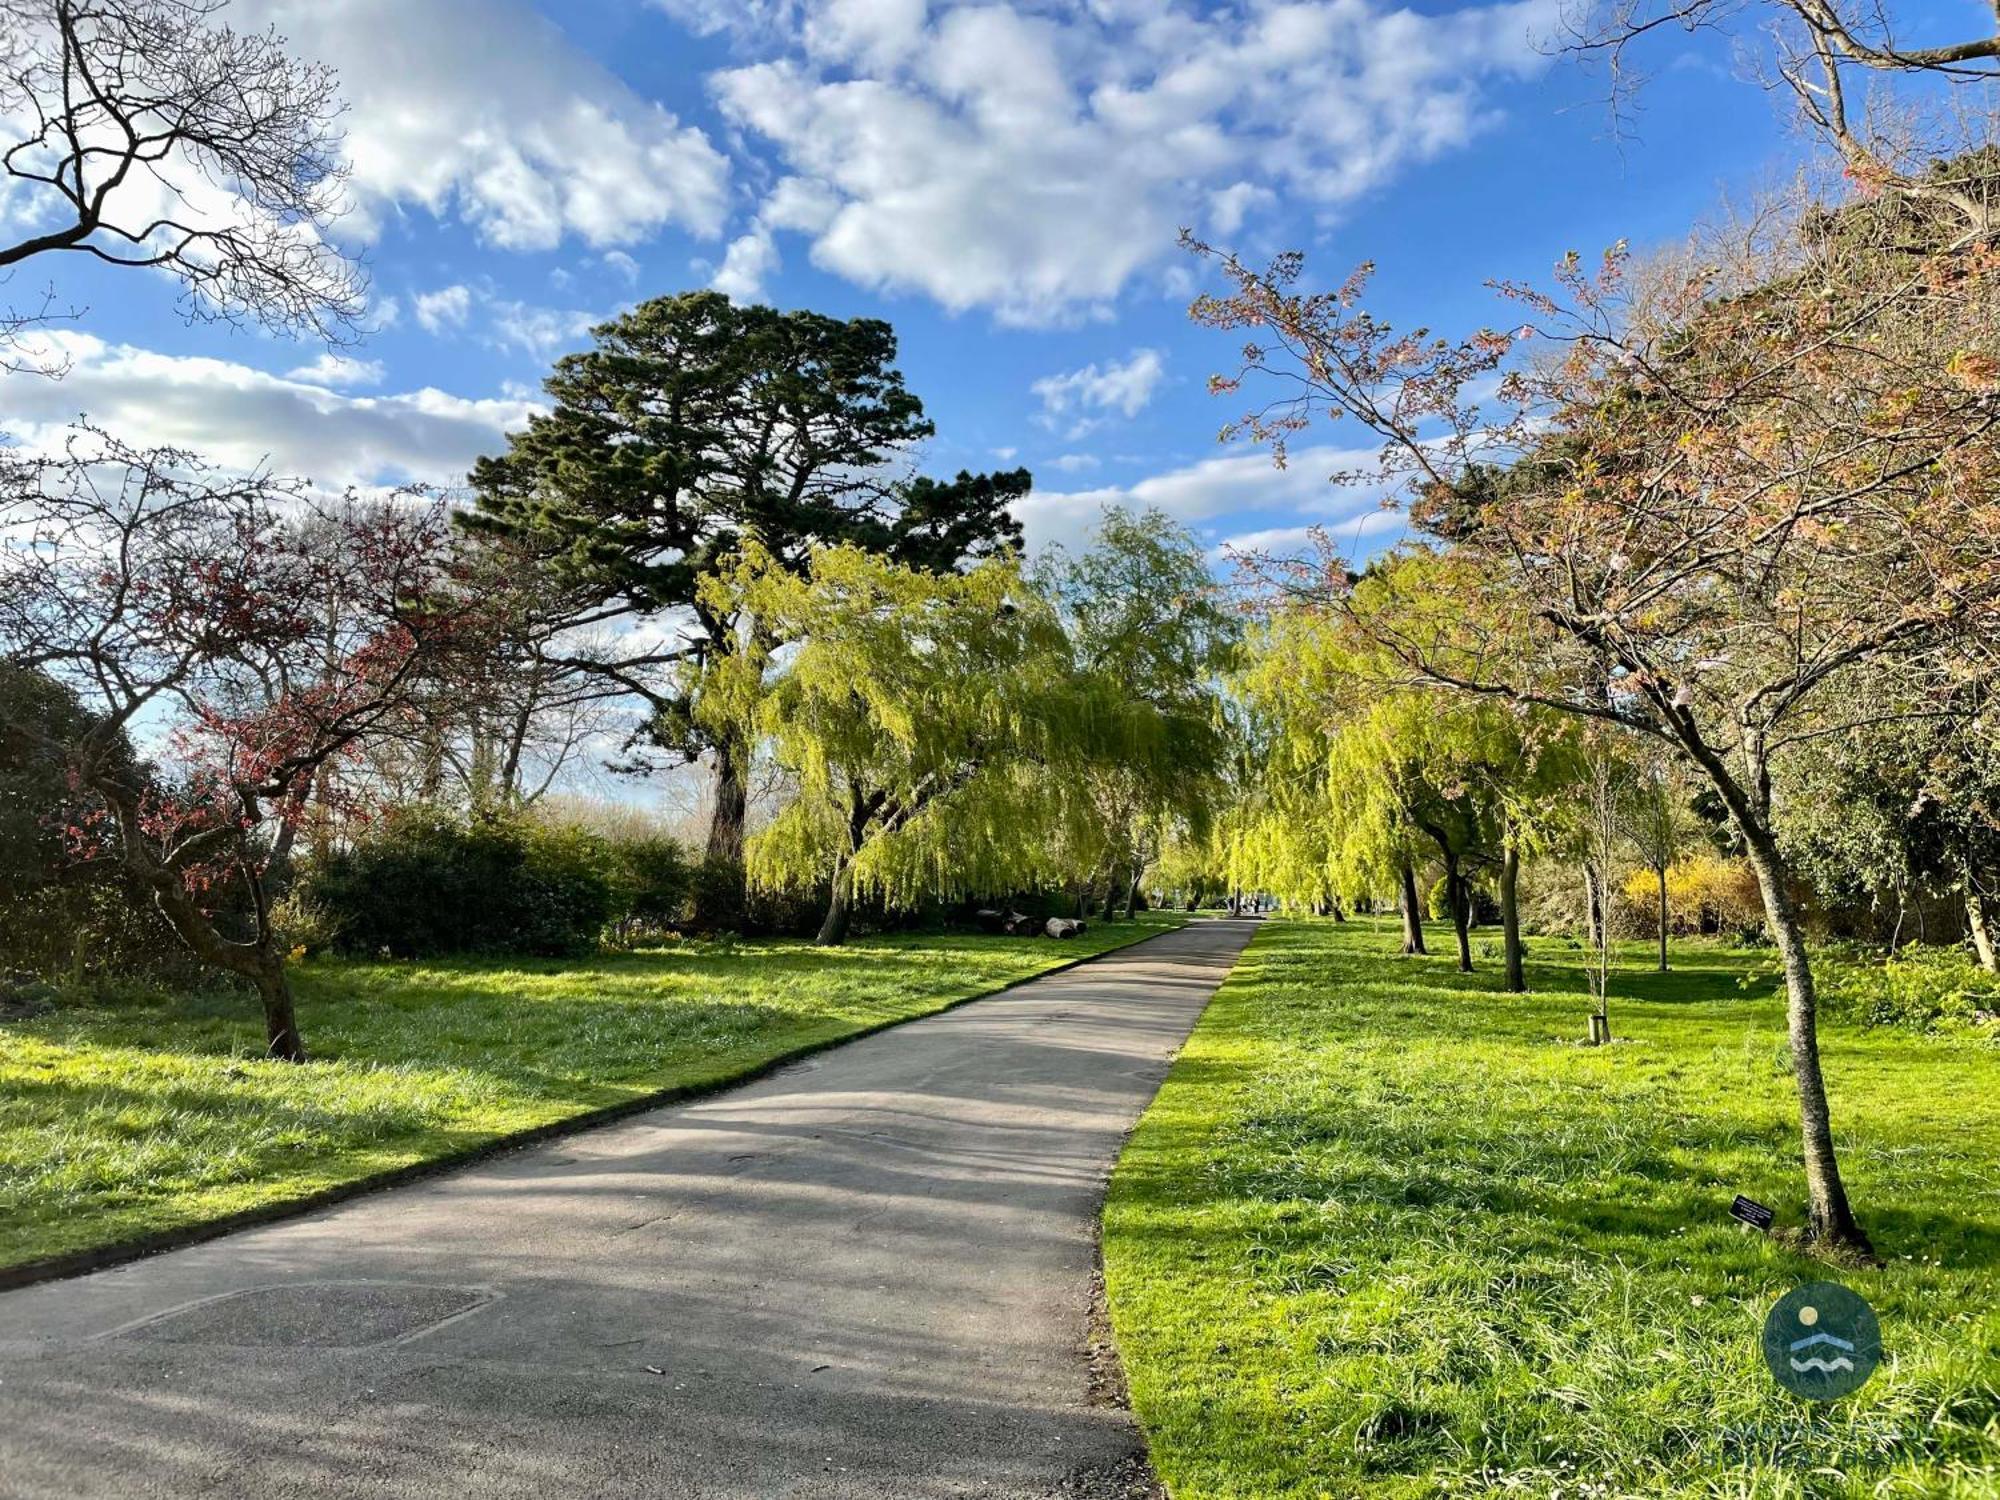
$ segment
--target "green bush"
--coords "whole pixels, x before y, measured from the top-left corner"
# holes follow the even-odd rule
[[[2000,977],[1983,973],[1962,949],[1914,946],[1884,960],[1841,957],[1815,965],[1822,1007],[1830,1014],[1871,1026],[1885,1025],[1924,1030],[1972,1024],[2000,1010]]]
[[[605,839],[578,827],[544,826],[523,819],[486,816],[467,821],[435,808],[402,808],[312,875],[300,895],[338,947],[348,952],[414,957],[460,952],[571,956],[594,951],[605,929],[620,913],[613,851]]]
[[[679,927],[686,919],[695,874],[684,848],[673,838],[659,834],[644,834],[616,839],[611,846],[613,857],[613,877],[622,924],[627,927],[627,936],[636,931],[657,931]]]

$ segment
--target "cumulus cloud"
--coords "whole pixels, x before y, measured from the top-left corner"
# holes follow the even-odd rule
[[[227,467],[245,470],[261,466],[329,488],[420,482],[459,484],[476,456],[500,449],[506,433],[524,426],[537,404],[524,399],[472,400],[430,388],[389,395],[352,395],[219,359],[174,356],[69,332],[42,336],[71,367],[61,383],[26,376],[0,376],[11,436],[31,447],[54,443],[79,413],[133,444],[183,446]]]
[[[351,110],[345,122],[357,211],[346,227],[367,236],[408,204],[465,221],[488,243],[508,250],[546,250],[571,234],[600,247],[640,241],[671,223],[706,236],[720,231],[728,205],[729,163],[701,131],[636,93],[567,40],[555,25],[522,0],[237,0],[228,17],[234,25],[275,25],[299,55],[337,67]]]
[[[949,309],[990,308],[1004,322],[1039,325],[1105,308],[1139,272],[1169,257],[1179,225],[1231,235],[1282,201],[1325,216],[1392,179],[1399,170],[1466,143],[1492,120],[1491,87],[1545,63],[1530,39],[1553,19],[1553,0],[1523,0],[1423,14],[1375,0],[1311,0],[1219,6],[1116,0],[1057,8],[906,0],[772,0],[737,14],[709,0],[658,0],[688,22],[732,30],[740,46],[766,54],[712,76],[716,100],[734,124],[775,147],[792,179],[812,187],[830,209],[816,222],[782,225],[761,217],[754,232],[773,243],[780,228],[806,234],[814,263],[869,288],[925,293]]]
[[[463,284],[453,284],[433,291],[415,294],[412,300],[417,321],[428,332],[436,334],[464,326],[470,313],[472,298],[471,290]]]
[[[1124,362],[1111,362],[1101,367],[1094,362],[1076,370],[1035,380],[1030,390],[1041,399],[1043,410],[1036,420],[1050,429],[1066,425],[1070,437],[1084,436],[1112,413],[1131,419],[1151,401],[1165,374],[1165,356],[1157,349],[1138,349]]]

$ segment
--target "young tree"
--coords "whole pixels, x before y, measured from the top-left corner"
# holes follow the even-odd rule
[[[275,31],[244,32],[226,25],[227,0],[0,0],[0,112],[16,135],[0,154],[0,168],[21,199],[10,242],[0,239],[0,270],[49,254],[73,253],[116,265],[162,269],[180,281],[189,317],[252,320],[274,330],[342,336],[362,309],[362,288],[353,266],[328,239],[328,229],[346,205],[336,82],[329,69],[293,59]],[[20,334],[41,315],[17,309],[0,318],[0,334]]]
[[[1573,258],[1561,268],[1562,299],[1515,290],[1536,322],[1514,334],[1484,332],[1458,342],[1396,332],[1361,308],[1365,273],[1333,293],[1299,293],[1295,256],[1262,273],[1222,258],[1231,293],[1198,301],[1195,315],[1214,326],[1265,330],[1223,390],[1278,373],[1289,390],[1239,429],[1282,440],[1326,414],[1358,420],[1386,443],[1385,474],[1412,492],[1415,516],[1472,559],[1484,602],[1535,632],[1534,651],[1453,628],[1448,612],[1413,610],[1429,637],[1398,627],[1381,640],[1414,671],[1449,686],[1621,724],[1669,743],[1706,780],[1744,841],[1783,963],[1813,1237],[1829,1245],[1868,1252],[1839,1175],[1819,1054],[1813,973],[1771,802],[1773,761],[1835,687],[1864,666],[1937,661],[1995,630],[2000,601],[2000,525],[1995,524],[2000,372],[1990,319],[2000,262],[1918,200],[1883,199],[1801,216],[1797,238],[1763,260],[1760,274],[1724,283],[1713,263],[1634,292],[1619,252],[1590,274]],[[1504,389],[1515,418],[1488,420],[1471,395],[1530,334],[1554,353],[1513,370]],[[1513,455],[1513,466],[1497,480],[1487,461]]]
[[[702,582],[732,569],[738,544],[751,537],[779,564],[798,568],[816,545],[851,543],[919,567],[944,569],[1014,546],[1021,532],[1005,508],[1030,488],[1027,471],[936,480],[902,478],[896,462],[934,429],[893,363],[897,344],[886,322],[735,305],[721,293],[706,291],[653,299],[594,330],[594,348],[563,357],[544,385],[554,406],[472,470],[478,508],[465,519],[476,534],[500,538],[547,561],[559,589],[575,597],[572,628],[617,630],[644,620],[653,641],[600,668],[651,704],[657,743],[686,757],[713,756],[717,784],[708,853],[730,859],[741,857],[750,777],[749,750],[734,719],[697,711],[704,672],[746,649],[757,656],[778,642],[768,621],[719,610]]]
[[[1049,851],[1063,825],[1083,812],[1080,775],[1120,742],[1118,729],[1151,726],[1146,715],[1108,698],[1072,666],[1069,644],[1053,609],[1026,585],[1014,560],[995,558],[955,574],[906,567],[853,545],[821,548],[796,572],[753,542],[734,571],[704,579],[701,602],[719,615],[749,613],[790,646],[779,653],[738,651],[709,687],[700,710],[750,743],[761,739],[796,780],[797,795],[749,846],[751,879],[773,887],[831,887],[818,941],[835,945],[845,939],[856,894],[873,891],[891,898],[1013,888],[1049,873]]]
[[[299,488],[258,475],[226,478],[182,451],[132,449],[84,428],[56,458],[11,457],[0,470],[0,659],[63,684],[87,712],[65,731],[22,719],[0,724],[0,735],[63,771],[85,806],[69,832],[80,853],[117,859],[201,960],[252,982],[263,1006],[270,1055],[305,1060],[272,904],[292,838],[324,768],[383,730],[404,708],[412,684],[462,627],[446,597],[448,521],[441,506],[414,500],[317,509]],[[162,769],[150,773],[131,759],[126,736],[160,739]]]

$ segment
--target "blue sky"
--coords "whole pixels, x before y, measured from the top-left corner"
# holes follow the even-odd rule
[[[1537,278],[1564,249],[1671,240],[1721,198],[1782,174],[1799,149],[1775,98],[1727,75],[1723,43],[1668,37],[1645,58],[1654,76],[1633,132],[1614,140],[1600,76],[1536,49],[1558,12],[1542,0],[1497,5],[1030,0],[985,4],[929,0],[630,0],[234,0],[238,22],[270,22],[344,75],[355,206],[339,233],[370,268],[373,330],[341,353],[179,319],[170,282],[76,265],[31,268],[87,314],[64,335],[71,371],[62,382],[7,379],[10,426],[29,435],[85,411],[114,430],[341,484],[451,482],[530,410],[548,363],[596,320],[640,298],[714,283],[739,296],[894,322],[906,375],[937,423],[938,439],[912,462],[931,472],[1025,463],[1038,481],[1026,514],[1033,539],[1075,538],[1105,501],[1160,503],[1214,543],[1365,514],[1365,503],[1331,491],[1308,453],[1282,476],[1256,451],[1215,446],[1227,410],[1203,386],[1231,357],[1231,340],[1187,324],[1195,267],[1173,242],[1183,223],[1255,257],[1296,245],[1329,281],[1363,258],[1377,261],[1382,305],[1397,318],[1449,328],[1505,316],[1482,286],[1488,277]]]

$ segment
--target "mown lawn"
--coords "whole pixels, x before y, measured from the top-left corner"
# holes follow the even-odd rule
[[[1174,1500],[1339,1496],[2000,1496],[2000,1044],[1878,1030],[1831,1028],[1824,1048],[1849,1187],[1886,1268],[1836,1271],[1736,1227],[1725,1214],[1738,1191],[1778,1208],[1781,1227],[1804,1217],[1781,1007],[1754,956],[1690,944],[1669,977],[1644,973],[1637,952],[1613,996],[1614,1047],[1580,1047],[1586,1009],[1575,950],[1536,944],[1531,998],[1500,995],[1494,972],[1459,977],[1445,958],[1399,959],[1391,923],[1279,922],[1264,928],[1210,1008],[1118,1166],[1106,1211],[1106,1283],[1136,1407]],[[1879,1311],[1887,1357],[1867,1387],[1817,1408],[1780,1391],[1761,1362],[1758,1333],[1770,1304],[1799,1282],[1842,1280]]]
[[[67,1006],[29,1021],[0,1025],[0,1268],[174,1228],[474,1148],[497,1138],[671,1087],[710,1085],[746,1074],[784,1054],[915,1016],[1177,925],[1179,919],[1151,914],[1132,924],[1096,925],[1073,941],[964,935],[905,935],[859,940],[832,951],[793,941],[706,942],[582,961],[309,962],[296,973],[302,1028],[315,1061],[301,1067],[265,1061],[254,1002],[237,996],[163,997],[98,1007]]]

